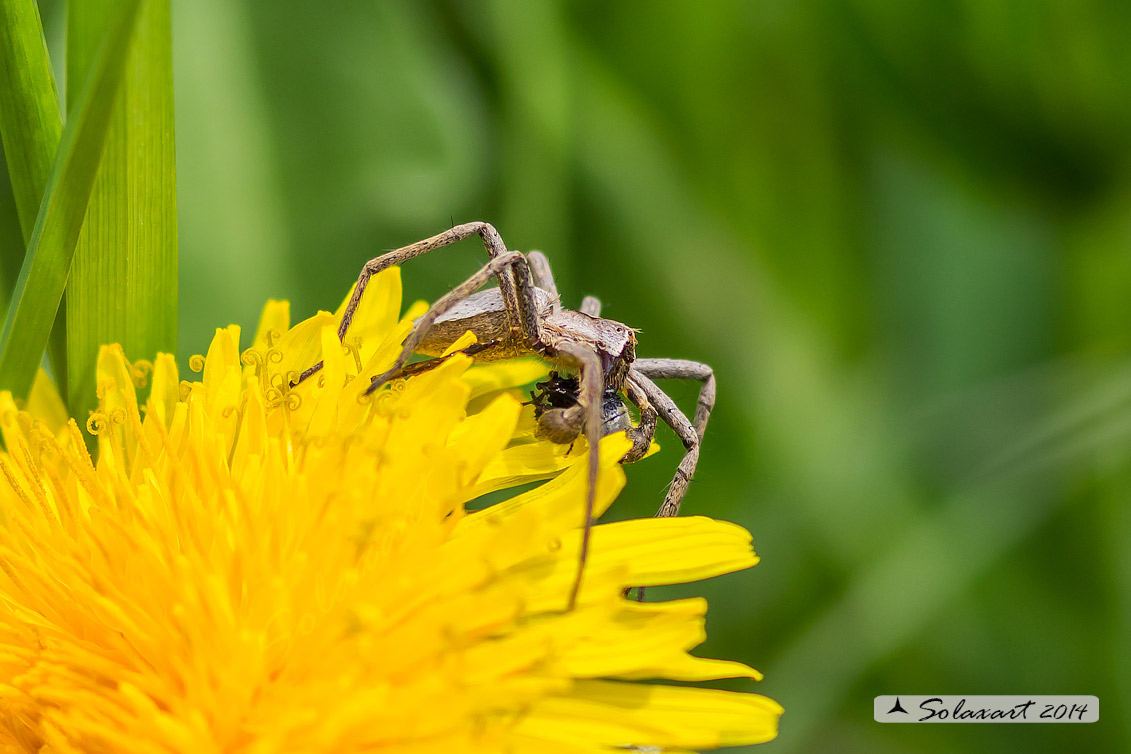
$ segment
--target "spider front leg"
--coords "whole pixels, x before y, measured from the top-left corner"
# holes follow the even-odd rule
[[[703,363],[686,360],[654,358],[637,360],[634,365],[641,373],[652,379],[688,379],[700,382],[701,386],[693,419],[692,425],[700,441],[703,438],[708,421],[716,400],[716,382],[711,367]]]
[[[390,368],[375,378],[367,389],[366,394],[372,393],[399,373],[408,362],[437,319],[488,282],[523,259],[521,252],[511,251],[492,258],[488,263],[461,284],[434,302],[427,312],[416,321],[412,330],[402,345],[402,350]],[[525,319],[520,316],[520,322]]]
[[[602,401],[604,390],[604,374],[600,358],[595,351],[573,340],[558,338],[549,343],[542,323],[535,292],[536,287],[552,296],[551,312],[560,311],[560,303],[548,261],[540,252],[532,252],[526,256],[519,255],[515,268],[521,328],[527,344],[532,350],[546,357],[562,361],[576,368],[579,373],[578,404],[588,448],[588,471],[585,512],[577,572],[568,597],[567,610],[574,609],[579,594],[588,554],[594,517],[597,478],[599,473],[599,442],[602,435]]]
[[[579,370],[579,384],[578,405],[582,408],[584,432],[588,447],[588,482],[583,533],[577,573],[569,595],[568,608],[572,611],[579,593],[588,553],[591,531],[594,521],[596,484],[599,471],[599,441],[601,437],[601,402],[604,390],[604,380],[600,359],[594,351],[574,342],[566,342],[555,345],[556,355]]]
[[[526,253],[526,258],[531,270],[533,284],[548,293],[551,298],[553,312],[560,311],[560,298],[548,259],[541,251],[531,251]]]
[[[645,452],[654,434],[656,412],[675,431],[685,446],[686,452],[677,469],[664,500],[655,517],[673,517],[678,515],[681,503],[698,462],[701,442],[715,399],[715,382],[712,370],[706,365],[696,362],[667,359],[642,359],[634,362],[626,382],[626,395],[641,410],[641,420],[637,432],[647,432],[647,442],[644,446]],[[660,379],[695,379],[702,382],[694,422],[689,421],[675,403],[651,380],[650,376]],[[645,587],[638,587],[635,599],[642,602],[645,596]],[[650,414],[650,426],[645,423],[646,413]],[[635,437],[633,452],[637,452],[637,441]]]
[[[396,266],[431,251],[477,235],[481,238],[490,258],[495,259],[507,253],[507,249],[496,229],[488,223],[473,222],[456,226],[444,232],[387,253],[366,262],[359,276],[351,296],[345,307],[338,330],[339,340],[343,340],[371,278],[376,274],[390,267]],[[518,325],[518,298],[513,274],[509,265],[504,265],[498,275],[499,286],[508,317],[513,325]],[[320,370],[324,363],[320,361],[301,374],[295,384],[301,382]]]
[[[673,430],[684,444],[686,452],[677,469],[664,500],[656,514],[658,518],[678,515],[681,503],[698,462],[700,444],[715,401],[715,379],[710,366],[696,362],[670,359],[642,359],[634,362],[629,374],[629,380],[636,383],[655,407],[661,417]],[[671,399],[651,379],[693,379],[700,382],[701,386],[693,422],[689,421],[686,416]]]
[[[622,458],[622,463],[633,463],[641,459],[647,452],[653,440],[656,428],[658,413],[649,400],[641,387],[632,381],[631,375],[625,382],[624,393],[631,403],[636,406],[639,411],[639,421],[637,425],[626,430],[627,435],[633,442],[633,448]]]

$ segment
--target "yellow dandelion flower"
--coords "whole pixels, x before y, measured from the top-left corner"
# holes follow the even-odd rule
[[[533,439],[529,420],[510,388],[531,380],[541,367],[521,362],[472,368],[464,355],[367,398],[359,374],[376,374],[391,362],[418,309],[401,318],[399,274],[394,268],[373,281],[346,344],[336,338],[337,315],[323,313],[291,328],[286,303],[268,303],[251,347],[241,352],[239,327],[219,329],[206,356],[190,360],[200,379],[182,381],[171,356],[130,364],[118,346],[104,347],[97,366],[100,408],[86,424],[99,443],[96,464],[87,452],[78,423],[63,418],[46,382],[39,381],[25,411],[0,393],[0,473],[0,750],[15,752],[494,752],[595,752],[631,746],[684,750],[763,742],[774,737],[780,706],[758,695],[637,682],[646,679],[698,680],[759,675],[740,663],[696,658],[687,652],[703,640],[703,599],[641,604],[623,599],[624,588],[695,580],[755,564],[746,531],[703,518],[654,519],[597,526],[576,609],[565,609],[576,566],[586,481],[584,455]],[[620,434],[602,440],[597,504],[606,509],[624,483],[619,459],[629,443]],[[464,504],[485,493],[542,477],[551,481],[480,512],[466,512]],[[326,368],[315,378],[293,385],[298,372],[322,358]]]

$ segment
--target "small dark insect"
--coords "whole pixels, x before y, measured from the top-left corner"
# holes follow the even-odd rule
[[[339,327],[338,336],[343,340],[371,277],[383,270],[477,234],[482,239],[490,260],[471,277],[436,301],[414,324],[396,361],[386,372],[373,378],[369,394],[392,379],[417,374],[439,363],[439,359],[408,364],[414,353],[438,357],[468,330],[479,342],[463,351],[477,361],[495,361],[533,354],[577,376],[563,376],[554,371],[535,399],[539,435],[557,443],[572,443],[583,433],[588,443],[588,491],[578,571],[569,596],[569,609],[576,603],[588,552],[599,466],[598,441],[604,435],[624,429],[634,444],[621,462],[638,461],[649,449],[658,416],[673,429],[687,449],[656,516],[676,516],[698,461],[700,443],[716,397],[713,370],[701,363],[668,359],[635,359],[636,332],[622,323],[600,317],[600,301],[587,296],[578,311],[563,309],[547,259],[537,250],[525,254],[507,249],[495,228],[484,222],[462,224],[437,235],[372,259],[364,265]],[[652,379],[692,379],[702,383],[695,413],[690,421]],[[640,410],[639,425],[633,428],[622,394]],[[321,361],[300,375],[299,382],[321,369]],[[499,287],[478,291],[491,279],[496,279]]]
[[[530,391],[535,417],[539,424],[536,435],[555,442],[561,442],[546,434],[554,427],[554,422],[543,422],[542,417],[548,411],[570,409],[579,405],[580,385],[577,376],[563,376],[555,371],[551,371],[546,381],[534,383],[539,392]],[[614,389],[606,387],[601,400],[601,436],[606,436],[623,430],[633,439],[648,429],[639,429],[632,424],[632,418],[624,401]]]

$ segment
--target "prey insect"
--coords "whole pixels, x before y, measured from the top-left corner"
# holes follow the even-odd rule
[[[477,343],[462,352],[483,363],[534,354],[572,376],[554,372],[546,383],[539,383],[542,397],[535,397],[538,435],[556,443],[572,443],[581,435],[588,443],[588,479],[584,524],[578,568],[569,596],[568,608],[574,607],[582,581],[589,545],[599,467],[598,442],[602,436],[624,430],[633,444],[621,462],[638,461],[649,449],[659,417],[672,428],[686,449],[656,516],[676,516],[698,461],[700,443],[716,397],[713,370],[701,363],[669,359],[636,359],[636,333],[624,324],[600,317],[601,302],[588,296],[577,311],[562,308],[547,258],[537,250],[525,254],[508,249],[494,227],[484,222],[461,224],[434,236],[376,257],[365,264],[339,324],[338,335],[343,341],[370,279],[378,272],[475,235],[480,237],[490,258],[476,273],[433,303],[426,313],[416,320],[395,362],[383,373],[374,377],[366,393],[371,393],[393,379],[419,373],[440,360],[408,363],[414,353],[439,357],[468,330],[476,336]],[[693,419],[689,420],[653,379],[692,379],[702,383]],[[634,427],[622,395],[638,408],[640,419]],[[321,369],[321,361],[302,373],[299,382]],[[494,278],[498,287],[479,290]]]

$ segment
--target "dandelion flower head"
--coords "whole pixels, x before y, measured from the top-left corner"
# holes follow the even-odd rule
[[[523,361],[476,367],[456,353],[435,369],[365,397],[366,378],[391,364],[421,305],[400,316],[400,272],[393,268],[373,279],[345,344],[336,337],[339,314],[322,313],[291,328],[285,302],[269,302],[249,347],[241,351],[239,327],[218,329],[206,356],[193,358],[191,379],[182,380],[172,356],[131,364],[117,345],[103,348],[98,363],[99,410],[85,424],[97,437],[96,462],[87,451],[80,423],[66,416],[42,374],[25,409],[0,392],[0,568],[0,750],[10,752],[277,753],[288,752],[597,752],[632,746],[681,751],[760,742],[774,738],[780,706],[763,696],[639,681],[759,677],[745,665],[688,654],[703,638],[703,599],[640,604],[623,598],[626,587],[691,581],[755,564],[744,529],[704,518],[654,519],[596,526],[577,606],[565,609],[578,558],[585,491],[585,454],[534,439],[531,419],[512,391],[545,370]],[[605,510],[624,484],[618,460],[629,446],[622,433],[602,440],[597,502]],[[537,479],[550,481],[480,511],[464,510],[470,500]],[[321,358],[322,372],[295,385],[295,376]]]

